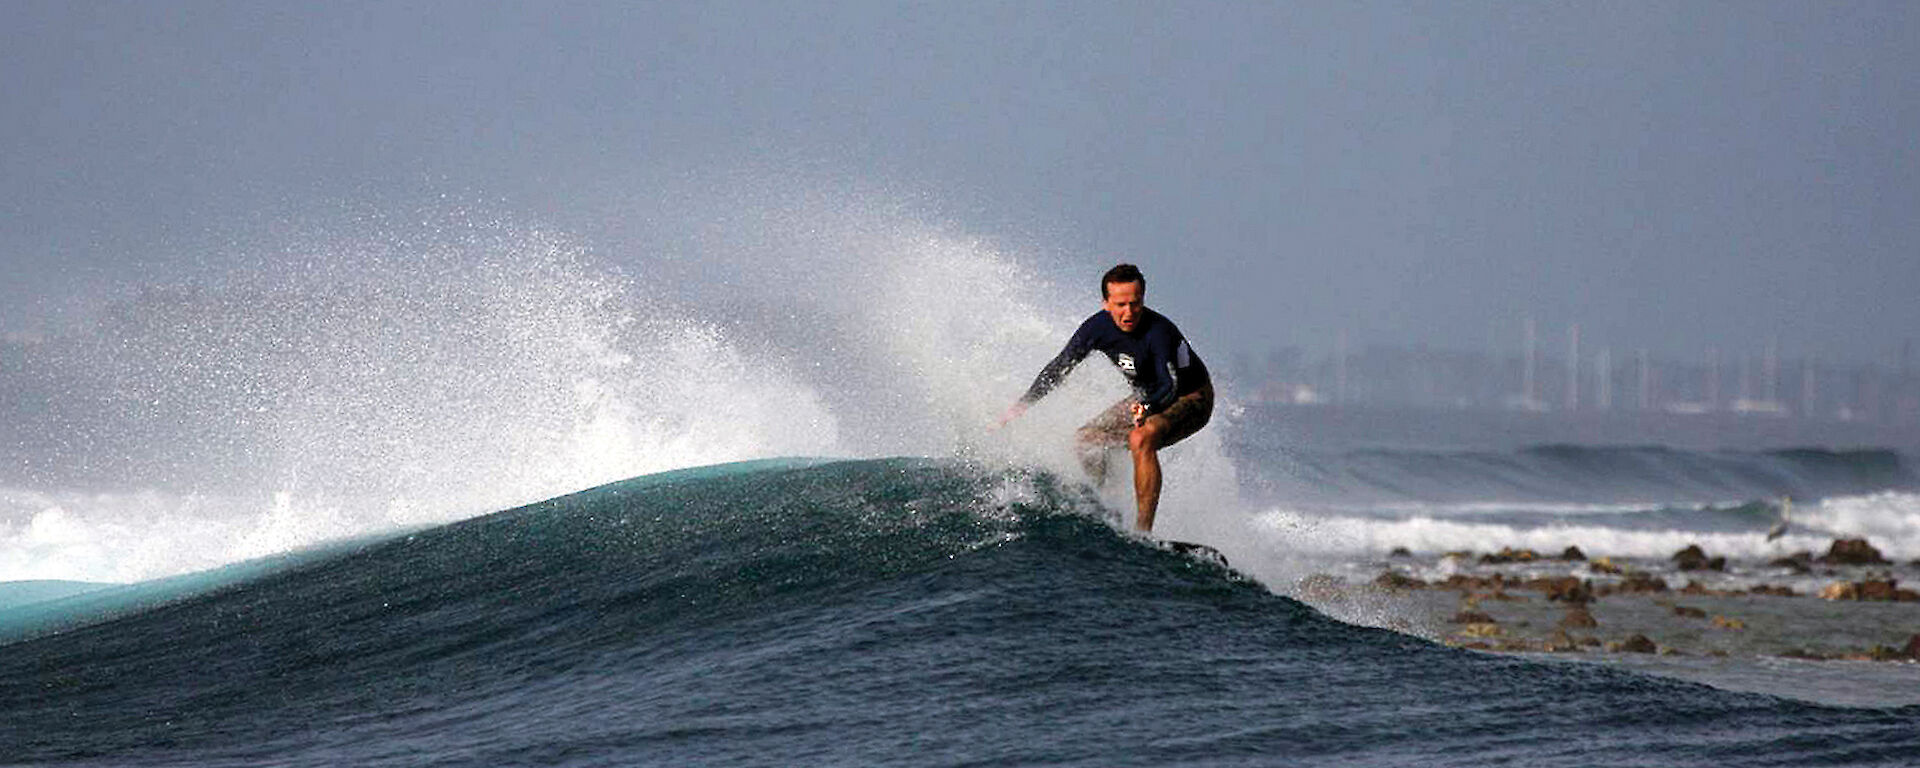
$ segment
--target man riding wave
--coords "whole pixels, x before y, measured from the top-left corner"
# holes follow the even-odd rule
[[[1135,265],[1121,263],[1104,273],[1101,282],[1103,308],[1083,322],[1058,355],[1043,368],[1025,394],[999,419],[1002,426],[1021,415],[1034,402],[1051,392],[1082,359],[1095,350],[1105,353],[1133,387],[1134,393],[1096,416],[1077,431],[1080,460],[1096,484],[1104,482],[1108,449],[1125,445],[1132,455],[1137,514],[1134,527],[1142,532],[1152,530],[1162,484],[1158,451],[1193,435],[1210,421],[1215,393],[1206,367],[1173,322],[1144,305],[1145,277]]]

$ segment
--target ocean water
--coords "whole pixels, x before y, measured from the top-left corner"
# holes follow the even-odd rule
[[[377,541],[106,622],[8,644],[0,654],[0,738],[10,762],[82,765],[225,765],[1226,764],[1830,765],[1903,763],[1920,749],[1919,708],[1840,708],[1741,693],[1608,668],[1537,662],[1450,649],[1399,633],[1344,624],[1241,575],[1127,538],[1102,521],[1094,499],[1044,473],[1007,472],[951,460],[896,459],[742,465],[643,477],[484,517]]]
[[[696,225],[697,278],[665,259],[638,273],[611,268],[568,237],[449,212],[264,247],[245,271],[124,299],[92,327],[9,352],[0,498],[0,764],[95,766],[410,765],[1909,765],[1920,751],[1920,664],[1782,659],[1780,649],[1898,644],[1920,629],[1920,605],[1723,596],[1707,607],[1747,617],[1743,635],[1673,628],[1663,605],[1611,599],[1594,605],[1604,627],[1718,655],[1491,652],[1452,647],[1453,594],[1395,595],[1367,588],[1383,569],[1431,580],[1457,574],[1608,576],[1574,563],[1480,566],[1446,552],[1573,546],[1676,582],[1702,578],[1723,591],[1783,583],[1798,590],[1881,574],[1920,582],[1920,494],[1909,441],[1715,422],[1604,434],[1501,414],[1428,415],[1243,406],[1227,379],[1214,425],[1166,454],[1168,485],[1157,536],[1216,546],[1232,568],[1170,552],[1121,528],[1125,483],[1088,487],[1072,455],[1072,427],[1123,393],[1114,375],[1093,364],[1006,431],[985,429],[1093,304],[1021,266],[1042,258],[924,224],[895,210],[812,200]],[[1894,563],[1872,570],[1780,572],[1769,559],[1865,536]],[[1712,575],[1673,571],[1671,552],[1694,543],[1731,561]],[[954,285],[977,288],[966,313],[950,312]],[[1791,498],[1791,529],[1765,540]]]

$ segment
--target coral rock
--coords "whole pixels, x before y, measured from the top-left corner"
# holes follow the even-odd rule
[[[1645,653],[1649,654],[1658,652],[1657,645],[1643,634],[1635,634],[1620,642],[1608,644],[1607,649],[1612,652]]]
[[[1587,608],[1577,605],[1568,609],[1560,621],[1558,626],[1566,628],[1592,628],[1597,627],[1598,623]]]
[[[1500,552],[1482,555],[1478,561],[1483,564],[1496,564],[1520,562],[1530,562],[1541,559],[1538,553],[1528,549],[1501,548]]]
[[[1567,576],[1558,578],[1542,579],[1535,583],[1546,593],[1546,598],[1550,601],[1560,601],[1578,604],[1590,602],[1595,598],[1590,583],[1576,577]]]
[[[1396,590],[1417,589],[1427,586],[1426,582],[1392,571],[1387,571],[1382,573],[1375,579],[1374,584],[1379,587]]]
[[[1859,600],[1859,592],[1857,586],[1850,582],[1835,582],[1824,587],[1819,594],[1820,598],[1827,600]]]
[[[1828,553],[1820,559],[1821,563],[1843,565],[1876,565],[1889,564],[1877,549],[1873,547],[1864,539],[1837,539],[1832,544]]]
[[[1725,564],[1725,557],[1709,558],[1699,546],[1695,544],[1689,546],[1673,555],[1671,559],[1676,563],[1678,568],[1683,571],[1700,570],[1724,570]]]

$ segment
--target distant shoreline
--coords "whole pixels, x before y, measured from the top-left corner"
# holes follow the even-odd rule
[[[1725,412],[1690,414],[1629,410],[1560,412],[1470,408],[1454,410],[1397,406],[1259,403],[1243,406],[1260,414],[1259,423],[1279,422],[1292,440],[1325,448],[1482,449],[1508,450],[1545,445],[1644,445],[1696,450],[1774,450],[1800,448],[1897,450],[1910,456],[1920,455],[1920,424],[1898,425],[1807,419]]]

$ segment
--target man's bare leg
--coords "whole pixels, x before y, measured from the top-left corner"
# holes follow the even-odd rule
[[[1128,441],[1133,460],[1137,514],[1135,529],[1144,532],[1151,532],[1155,518],[1162,485],[1161,469],[1157,454],[1161,437],[1169,426],[1165,417],[1148,417],[1146,422],[1131,431]]]

